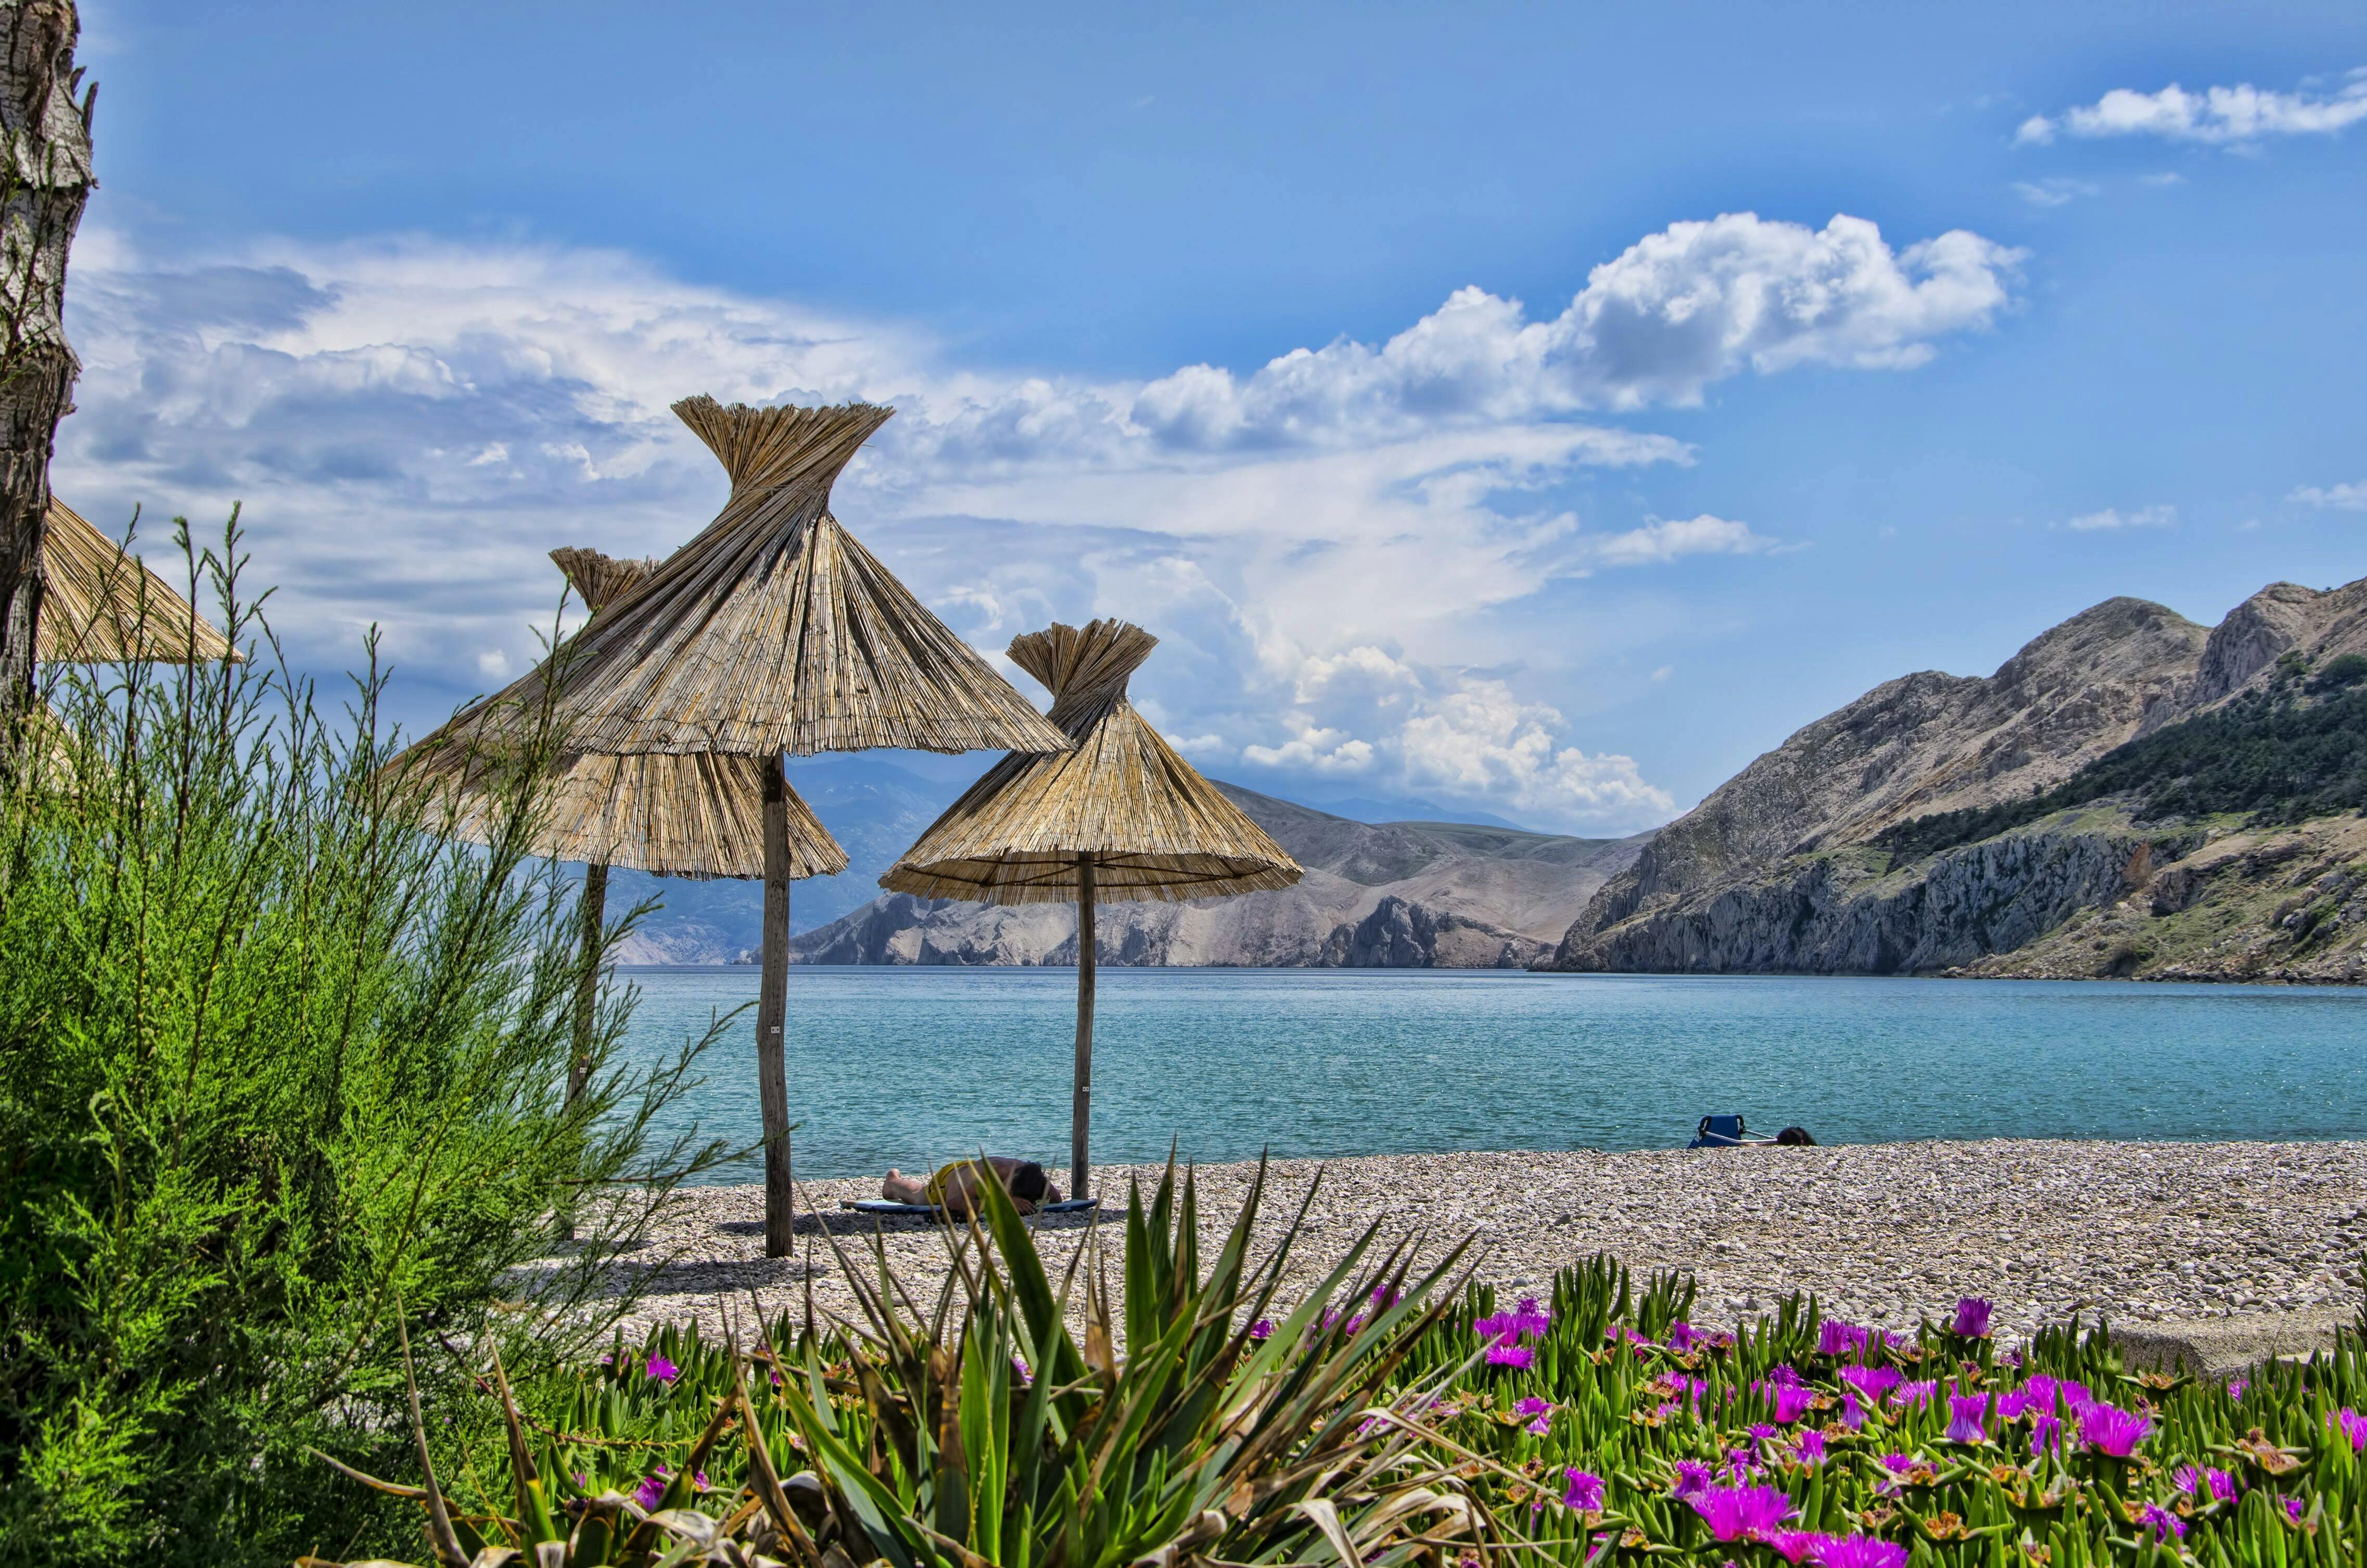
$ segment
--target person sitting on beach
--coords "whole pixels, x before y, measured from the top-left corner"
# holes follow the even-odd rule
[[[965,1159],[945,1166],[924,1181],[909,1178],[891,1167],[883,1180],[880,1195],[887,1201],[938,1208],[956,1217],[968,1217],[978,1213],[980,1160]],[[1038,1163],[1001,1156],[985,1156],[986,1174],[1002,1187],[1022,1216],[1033,1214],[1039,1206],[1062,1201],[1062,1194]]]

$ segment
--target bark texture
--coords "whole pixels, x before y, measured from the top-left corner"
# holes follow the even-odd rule
[[[40,604],[40,551],[49,495],[49,469],[57,423],[72,410],[71,394],[80,366],[66,339],[62,312],[68,254],[93,185],[90,131],[96,86],[83,92],[81,70],[73,63],[79,22],[74,0],[0,0],[0,714],[12,721],[25,712],[33,696],[34,630]]]

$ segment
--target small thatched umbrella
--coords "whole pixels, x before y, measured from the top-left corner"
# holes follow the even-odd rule
[[[757,1048],[766,1165],[766,1255],[788,1256],[792,1244],[784,1031],[791,864],[783,755],[869,749],[1059,750],[1070,742],[862,547],[827,509],[835,477],[893,410],[862,403],[821,409],[726,407],[703,395],[675,403],[674,412],[713,449],[731,478],[731,496],[715,521],[572,640],[569,660],[550,661],[488,702],[531,709],[548,690],[574,745],[593,753],[742,754],[764,764],[765,892]]]
[[[1014,638],[1008,654],[1053,694],[1050,716],[1076,743],[1067,754],[1006,757],[972,785],[880,880],[882,887],[923,897],[1007,904],[1074,901],[1078,908],[1078,1009],[1072,1104],[1072,1190],[1086,1196],[1095,953],[1094,908],[1099,902],[1197,899],[1285,888],[1299,881],[1303,871],[1276,842],[1189,765],[1130,705],[1127,681],[1156,645],[1155,637],[1124,621],[1098,620],[1081,629],[1062,625]]]
[[[41,592],[36,626],[36,659],[41,663],[205,663],[240,660],[223,634],[204,619],[187,600],[117,543],[53,496],[49,502],[41,550]]]
[[[535,852],[553,859],[587,864],[580,908],[583,952],[597,952],[604,925],[607,874],[612,864],[686,879],[757,878],[765,874],[764,827],[764,768],[758,759],[732,755],[654,753],[617,755],[572,750],[560,761]],[[398,759],[407,779],[430,791],[430,820],[440,832],[470,842],[485,843],[503,819],[504,761],[497,739],[457,720]],[[596,621],[657,571],[658,561],[614,558],[591,548],[566,547],[549,552]],[[848,857],[799,796],[784,786],[789,879],[836,874],[847,868]],[[574,1058],[569,1078],[569,1099],[582,1093],[590,1051],[598,975],[587,963],[576,998]]]

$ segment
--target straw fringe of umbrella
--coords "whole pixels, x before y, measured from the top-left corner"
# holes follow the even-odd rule
[[[187,599],[53,495],[49,503],[41,550],[42,593],[36,636],[36,658],[41,663],[206,663],[240,659],[222,633],[200,616]]]

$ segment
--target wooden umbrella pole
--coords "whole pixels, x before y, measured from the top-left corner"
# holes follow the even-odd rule
[[[765,1144],[765,1256],[783,1258],[793,1255],[793,1196],[783,1034],[786,1007],[786,975],[790,914],[790,858],[787,826],[787,787],[781,753],[775,751],[766,758],[763,794],[764,866],[761,983],[756,1021],[762,1127]]]
[[[1078,855],[1079,896],[1078,1001],[1074,1052],[1074,1085],[1072,1098],[1072,1135],[1071,1197],[1088,1197],[1092,1056],[1096,959],[1094,860],[1090,851]]]
[[[605,902],[609,867],[605,862],[588,864],[580,897],[580,948],[582,962],[574,1000],[572,1047],[568,1075],[567,1100],[571,1106],[587,1088],[596,1016],[596,1002],[605,921]]]

